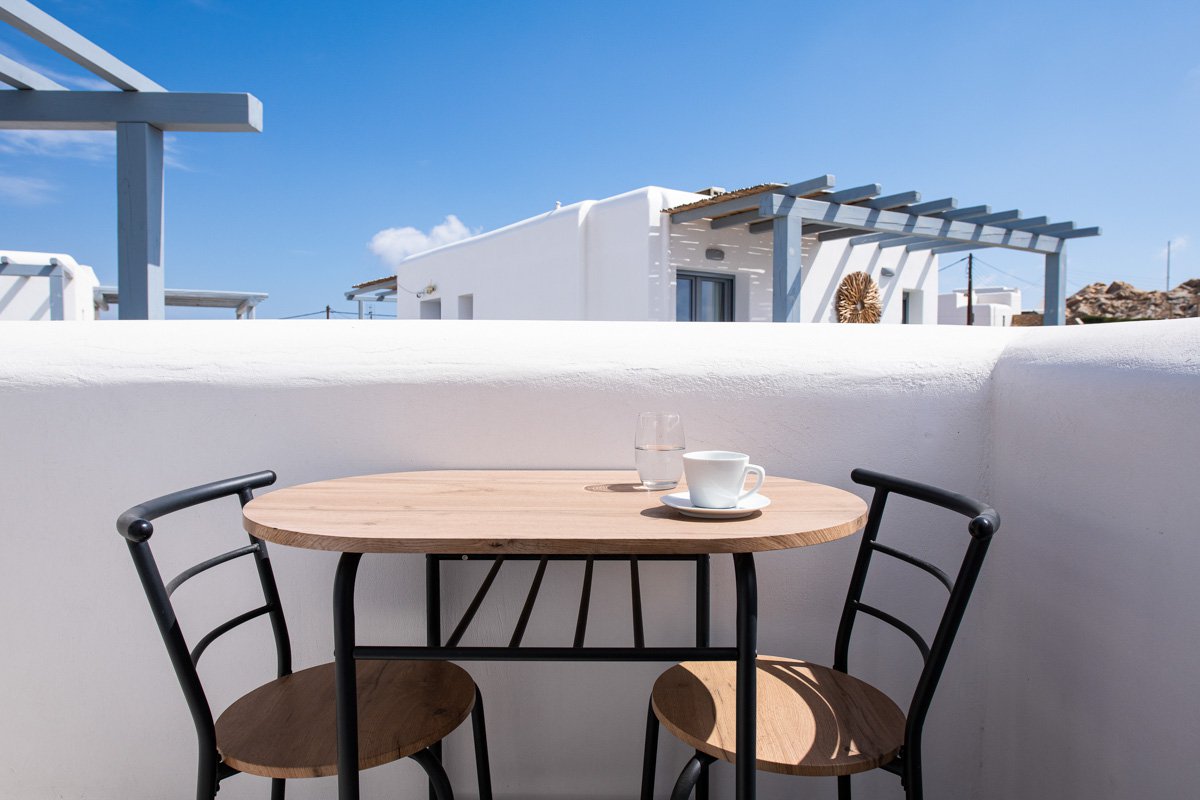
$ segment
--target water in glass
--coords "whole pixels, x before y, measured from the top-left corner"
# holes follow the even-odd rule
[[[662,490],[676,487],[682,474],[682,456],[685,446],[682,422],[678,414],[663,412],[643,412],[639,417],[635,440],[635,464],[644,487],[650,490]]]
[[[676,447],[667,445],[648,445],[635,448],[635,458],[636,466],[644,487],[651,490],[671,489],[677,486],[682,470],[682,455],[685,448],[681,446]]]

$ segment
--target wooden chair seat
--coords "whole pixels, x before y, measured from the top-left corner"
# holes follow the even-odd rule
[[[224,762],[242,772],[274,778],[320,777],[337,775],[334,678],[332,662],[294,673],[261,686],[233,703],[216,722],[217,748]],[[357,661],[360,771],[411,755],[443,739],[469,715],[475,703],[476,687],[468,672],[449,662],[395,661]]]
[[[905,715],[891,699],[867,683],[830,668],[788,658],[760,655],[757,660],[757,769],[790,775],[829,776],[849,775],[878,767],[894,759],[904,741]],[[653,688],[652,703],[656,718],[674,735],[698,751],[728,762],[735,762],[736,663],[731,661],[715,662],[684,662],[661,673]]]

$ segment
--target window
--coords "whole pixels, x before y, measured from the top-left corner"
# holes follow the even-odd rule
[[[680,271],[676,277],[676,321],[733,321],[733,302],[734,280],[732,276]]]
[[[424,320],[429,319],[436,319],[440,320],[442,316],[440,299],[434,299],[430,300],[424,300],[420,301],[420,319]]]

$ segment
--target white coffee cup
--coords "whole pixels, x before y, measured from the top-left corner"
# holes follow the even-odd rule
[[[735,508],[743,500],[759,491],[765,478],[765,472],[762,467],[749,463],[749,456],[742,453],[723,451],[700,451],[683,454],[684,470],[691,502],[695,507],[716,509]],[[756,474],[757,481],[751,490],[743,491],[747,476],[752,473]]]

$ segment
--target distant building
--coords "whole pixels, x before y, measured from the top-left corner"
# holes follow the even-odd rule
[[[99,282],[91,267],[78,264],[73,257],[65,254],[6,250],[0,250],[0,320],[30,321],[43,320],[86,320],[95,318],[94,294]]]
[[[974,290],[973,301],[974,326],[1011,326],[1015,316],[1021,313],[1021,293],[1018,288],[1004,287],[982,287]],[[951,292],[940,294],[938,298],[938,324],[967,325],[967,289],[959,289]]]
[[[773,316],[773,238],[771,230],[757,231],[745,225],[716,226],[710,219],[674,222],[669,210],[708,200],[717,190],[693,192],[647,187],[609,198],[579,202],[407,258],[399,266],[395,280],[381,279],[358,285],[346,297],[363,301],[395,298],[400,319],[660,320],[771,321]],[[883,323],[936,323],[937,255],[869,244],[852,246],[848,238],[823,243],[805,234],[797,319],[806,322],[835,322],[838,281],[854,271],[866,271],[877,284]],[[773,185],[745,191],[770,192]]]
[[[0,250],[0,320],[14,321],[65,320],[93,320],[99,318],[100,313],[119,303],[117,287],[101,286],[91,267],[78,264],[74,258],[66,254],[22,251]],[[227,308],[233,310],[237,319],[254,319],[256,306],[267,299],[267,293],[200,290],[164,289],[163,293],[165,306],[185,307]]]

